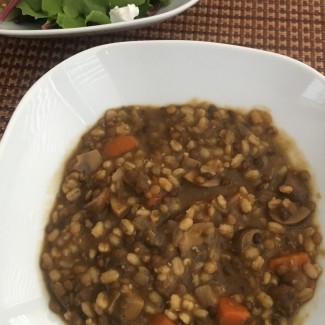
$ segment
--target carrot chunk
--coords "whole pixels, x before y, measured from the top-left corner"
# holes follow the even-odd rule
[[[139,142],[138,141],[134,136],[130,135],[120,135],[122,136],[117,136],[115,137],[111,140],[105,143],[103,149],[103,153],[106,158],[115,158],[123,155],[126,153],[131,151],[135,149],[139,146]]]
[[[243,306],[234,301],[232,298],[226,297],[221,297],[218,302],[217,309],[217,313],[218,325],[243,325],[250,316],[250,314],[247,309]]]
[[[174,325],[176,324],[165,315],[163,314],[157,314],[153,316],[149,322],[148,325]]]
[[[292,252],[294,253],[289,253],[284,255],[275,257],[271,259],[270,258],[269,265],[270,270],[276,272],[279,267],[282,266],[288,267],[289,269],[295,267],[300,267],[304,265],[306,263],[310,261],[308,254],[304,252]]]

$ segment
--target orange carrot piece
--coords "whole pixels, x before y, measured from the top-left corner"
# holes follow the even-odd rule
[[[155,314],[150,320],[148,324],[149,325],[174,325],[176,324],[165,315],[163,314]]]
[[[289,253],[284,255],[275,257],[269,260],[269,267],[272,271],[276,272],[277,270],[280,266],[284,266],[289,268],[296,267],[300,267],[304,265],[306,263],[310,261],[308,254],[304,252],[292,252],[294,253]]]
[[[103,149],[103,153],[106,158],[113,158],[121,156],[128,152],[133,150],[137,148],[139,146],[139,142],[138,141],[134,136],[130,135],[120,135],[122,136],[117,136],[115,137],[111,140],[105,143]]]
[[[218,302],[217,309],[217,313],[218,325],[243,325],[250,316],[250,314],[247,309],[243,306],[234,301],[232,298],[226,297],[221,297]]]

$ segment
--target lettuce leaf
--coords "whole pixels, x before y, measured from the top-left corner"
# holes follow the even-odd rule
[[[151,3],[150,4],[150,0],[145,0],[143,4],[139,5],[139,17],[144,17],[148,16],[148,14],[152,9],[153,7]]]
[[[85,8],[84,0],[63,0],[63,1],[62,5],[64,14],[71,17],[76,18],[80,16],[81,18]]]
[[[58,25],[62,27],[63,28],[70,28],[83,27],[87,24],[85,24],[85,19],[84,19],[80,17],[74,17],[64,14],[58,14],[56,21]]]
[[[53,17],[60,13],[62,13],[62,4],[63,0],[54,0],[56,1],[50,0],[42,0],[41,3],[41,5],[42,11],[47,13],[49,17]]]
[[[35,18],[36,19],[43,18],[47,18],[48,16],[48,14],[47,13],[42,11],[41,6],[37,7],[39,6],[36,7],[34,3],[36,1],[32,0],[21,0],[16,6],[16,8],[19,8],[22,12],[23,15],[31,16]]]
[[[40,0],[29,0],[27,1],[26,1],[30,7],[33,11],[37,12],[41,10],[41,5],[42,5]]]
[[[86,18],[86,23],[104,24],[107,24],[111,22],[107,15],[100,11],[99,11],[94,10],[90,12]]]
[[[146,0],[109,0],[111,8],[114,8],[116,6],[120,7],[127,6],[129,4],[136,4],[134,5],[138,6],[142,5],[145,1]]]
[[[140,15],[136,18],[141,18],[147,16],[153,5],[153,4],[166,2],[170,0],[88,0],[20,0],[16,7],[20,9],[22,14],[33,17],[37,20],[50,21],[54,22],[59,26],[63,28],[69,28],[82,27],[88,24],[106,24],[110,23],[109,13],[110,9],[116,6],[121,7],[125,6],[129,4],[134,4],[139,7]]]

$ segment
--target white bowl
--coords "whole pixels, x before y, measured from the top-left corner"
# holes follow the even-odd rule
[[[309,162],[313,176],[321,196],[319,203],[319,215],[325,215],[325,174],[323,165],[325,154],[325,78],[313,69],[299,62],[283,56],[252,49],[220,44],[185,41],[148,41],[144,42],[116,43],[93,48],[78,54],[61,63],[46,74],[28,91],[18,106],[0,143],[0,262],[0,325],[12,324],[16,325],[29,324],[61,324],[60,319],[49,311],[47,294],[43,284],[38,263],[44,227],[57,192],[64,162],[82,134],[109,108],[133,104],[147,104],[162,105],[170,103],[183,103],[197,98],[235,107],[250,108],[256,105],[268,106],[277,126],[285,130],[293,138]],[[311,314],[305,324],[323,325],[322,302],[325,298],[325,277],[321,277],[314,297],[301,314]],[[321,229],[325,235],[325,218],[320,219]],[[325,267],[324,256],[318,260]]]
[[[162,22],[175,16],[181,13],[189,8],[200,0],[172,0],[169,5],[165,6],[158,10],[156,14],[152,16],[125,22],[121,22],[109,24],[66,29],[52,29],[42,30],[40,25],[33,24],[29,23],[19,24],[9,21],[0,23],[0,35],[8,36],[29,37],[46,37],[44,38],[53,37],[80,36],[102,34],[145,27]]]

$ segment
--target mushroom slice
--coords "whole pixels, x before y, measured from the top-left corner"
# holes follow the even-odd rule
[[[185,156],[182,162],[181,166],[186,169],[191,169],[199,167],[201,164],[200,162],[188,156]]]
[[[128,204],[127,204],[116,196],[112,196],[110,199],[110,204],[112,211],[116,217],[121,218],[123,218],[126,214],[128,212],[129,208]]]
[[[86,174],[89,174],[93,172],[99,168],[102,163],[102,157],[100,153],[97,149],[96,149],[77,155],[77,161],[74,165],[72,169]]]
[[[92,212],[99,213],[104,210],[104,209],[109,198],[109,189],[105,187],[100,194],[95,197],[87,204],[86,204],[84,208]]]
[[[195,291],[195,293],[201,306],[202,306],[205,308],[207,308],[215,305],[217,301],[217,296],[210,285],[206,284],[196,288]]]
[[[129,322],[134,321],[140,314],[144,306],[144,302],[143,298],[138,295],[134,293],[131,293],[124,297],[123,302],[121,313],[121,318],[126,321]]]
[[[203,182],[198,182],[197,180],[197,176],[201,175],[195,170],[194,170],[187,173],[183,176],[186,180],[196,185],[203,187],[207,187],[207,188],[211,187],[215,187],[220,185],[220,178],[218,177],[206,180]]]
[[[304,206],[300,206],[302,207],[297,208],[295,212],[291,213],[287,210],[286,210],[282,212],[277,209],[269,212],[271,219],[279,223],[287,225],[292,225],[300,223],[308,217],[309,217],[312,211],[308,208]]]
[[[254,228],[245,228],[237,232],[233,240],[233,248],[236,253],[239,253],[243,251],[246,247],[260,243],[260,242],[262,238],[262,232],[260,229]]]

